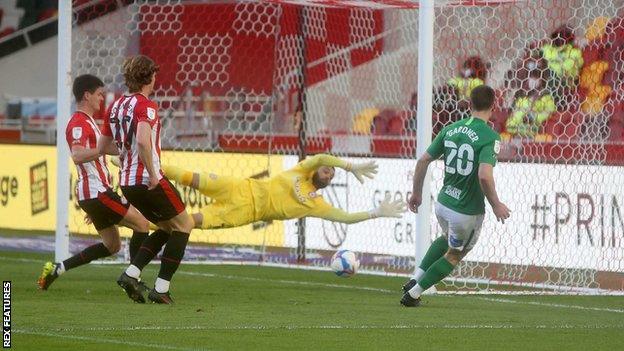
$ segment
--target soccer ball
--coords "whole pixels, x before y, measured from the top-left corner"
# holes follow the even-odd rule
[[[332,257],[331,262],[331,267],[336,275],[347,278],[355,274],[358,268],[360,263],[353,252],[348,250],[340,250],[335,253]]]

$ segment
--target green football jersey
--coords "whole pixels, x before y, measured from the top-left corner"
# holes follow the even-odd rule
[[[482,119],[472,117],[463,119],[445,127],[436,137],[426,152],[433,158],[437,159],[444,155],[445,170],[443,186],[438,194],[438,202],[447,207],[459,213],[470,215],[485,214],[484,196],[478,178],[478,172],[479,164],[484,163],[495,165],[500,147],[500,136]]]

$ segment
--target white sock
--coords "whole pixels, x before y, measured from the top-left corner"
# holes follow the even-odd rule
[[[55,274],[59,276],[65,272],[66,271],[64,266],[63,262],[59,262],[61,263],[58,263],[55,269]]]
[[[420,296],[423,292],[424,291],[422,287],[418,284],[416,284],[413,288],[408,291],[409,295],[415,299],[419,298]]]
[[[412,277],[412,279],[417,281],[417,282],[423,277],[426,272],[419,267],[417,267]]]
[[[139,279],[141,272],[137,266],[131,264],[126,270],[125,273],[129,276],[136,279]]]
[[[165,293],[168,291],[169,291],[170,282],[160,278],[157,278],[155,284],[155,290],[159,293]]]

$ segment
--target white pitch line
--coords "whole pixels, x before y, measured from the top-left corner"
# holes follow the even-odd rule
[[[30,259],[22,258],[16,258],[0,256],[0,260],[9,261],[21,262],[34,263],[39,263],[43,264],[47,261],[43,260]]]
[[[164,350],[190,351],[207,350],[205,349],[196,349],[184,348],[159,344],[143,343],[127,341],[122,341],[111,339],[80,336],[71,335],[67,335],[55,333],[35,331],[21,330],[15,330],[14,333],[21,333],[25,334],[60,338],[76,340],[87,341],[113,344],[131,346],[136,346],[146,348],[150,348]]]
[[[438,325],[435,324],[431,325],[338,325],[280,326],[246,325],[238,326],[215,327],[205,326],[182,326],[178,327],[160,326],[115,327],[66,328],[39,329],[27,330],[19,330],[15,332],[29,333],[50,332],[104,332],[108,331],[123,332],[128,331],[132,332],[137,331],[191,331],[195,330],[208,331],[239,331],[250,330],[254,331],[273,330],[381,330],[404,329],[516,329],[530,330],[545,329],[581,329],[585,330],[610,329],[624,329],[624,325],[536,325],[532,326],[520,325],[498,324],[460,324],[456,325],[452,324],[444,324]]]
[[[386,293],[399,293],[399,290],[393,290],[370,287],[350,285],[300,281],[239,276],[185,271],[178,271],[177,274],[196,276],[200,276],[236,280],[256,281],[263,282],[271,282],[285,284],[334,288],[358,290]],[[497,298],[479,297],[468,295],[468,297],[472,297],[476,299],[492,302],[514,304],[524,304],[549,307],[605,312],[624,313],[624,309],[619,309],[595,307],[590,307],[575,305],[548,303],[529,301],[520,301],[509,299]],[[0,260],[28,262],[42,262],[37,260],[3,257],[0,256]],[[113,267],[110,265],[99,265],[98,267]]]
[[[486,301],[503,303],[518,304],[523,304],[548,307],[561,308],[596,311],[605,312],[624,313],[623,309],[606,308],[598,307],[590,307],[575,305],[562,304],[531,301],[521,301],[509,299],[498,298],[478,297],[474,297],[477,299]]]
[[[276,283],[297,285],[325,287],[332,288],[339,288],[361,290],[388,293],[396,293],[400,290],[393,290],[370,287],[339,284],[320,283],[318,282],[311,282],[291,280],[275,279],[251,277],[207,273],[183,271],[178,271],[179,274],[195,276],[201,276],[235,280],[255,281],[264,282],[272,282]]]
[[[269,282],[298,285],[317,286],[332,288],[352,289],[386,293],[399,294],[398,290],[393,290],[370,287],[323,283],[288,280],[249,277],[229,275],[223,275],[207,273],[180,271],[177,272],[184,275],[201,276],[238,280]],[[534,305],[557,308],[563,308],[604,312],[624,313],[624,310],[620,309],[581,306],[564,304],[546,303],[531,301],[520,301],[508,299],[498,298],[477,297],[468,295],[468,297],[492,302],[516,304],[525,304]]]
[[[208,273],[185,271],[179,270],[177,274],[196,276],[200,276],[225,279],[236,280],[256,281],[263,282],[268,281],[277,283],[310,286],[316,286],[332,288],[341,288],[388,293],[395,293],[400,290],[393,290],[370,287],[339,284],[335,284],[312,282],[290,280],[272,279],[267,279],[263,278],[227,275]],[[22,262],[42,263],[45,262],[41,260],[18,258],[4,257],[0,256],[0,260]],[[105,268],[111,268],[111,265],[97,265],[94,267]]]
[[[435,292],[435,295],[495,295],[518,296],[560,296],[564,295],[587,296],[624,296],[624,291],[608,290],[588,293],[581,290],[561,290],[561,287],[545,285],[540,285],[539,287],[547,290],[522,290],[518,291],[489,289],[476,291],[468,290],[464,291],[458,290],[451,290],[447,291],[441,290]],[[195,266],[201,265],[212,266],[241,266],[272,267],[284,269],[314,270],[323,271],[330,271],[331,269],[327,267],[316,267],[307,266],[274,264],[270,262],[246,262],[218,261],[206,262],[191,261],[183,263],[186,265]],[[113,260],[92,261],[91,264],[96,267],[107,267],[121,265],[127,265],[127,263]],[[367,275],[374,275],[386,277],[408,277],[408,275],[395,273],[385,273],[366,271],[361,271]],[[0,256],[0,260],[39,263],[43,262],[42,260],[4,257]],[[478,279],[470,279],[470,281],[477,283],[486,283],[486,280]],[[356,287],[365,290],[370,290],[375,291],[376,288]],[[208,275],[215,277],[226,277],[218,274]],[[448,278],[444,280],[452,281],[457,280],[457,278]],[[335,284],[339,287],[345,287],[348,285]],[[394,293],[394,290],[386,290],[385,292]],[[377,289],[377,291],[384,292],[383,289]],[[517,284],[510,282],[512,286]]]

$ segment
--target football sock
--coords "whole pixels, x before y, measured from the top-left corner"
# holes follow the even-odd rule
[[[413,273],[412,279],[417,281],[417,282],[423,277],[426,272],[426,271],[419,267],[418,266],[415,270],[414,275]]]
[[[423,275],[435,262],[447,252],[448,248],[448,243],[446,237],[442,236],[434,240],[423,258],[420,264],[419,268],[423,271]],[[420,278],[413,278],[418,281]]]
[[[54,274],[57,275],[57,276],[62,274],[66,271],[63,262],[60,262],[55,264],[55,269]]]
[[[454,267],[445,257],[441,257],[427,270],[425,274],[419,282],[411,290],[410,288],[409,294],[414,298],[418,298],[421,294],[432,286],[439,282],[446,277],[453,271]]]
[[[137,267],[135,265],[131,264],[125,271],[126,275],[136,279],[139,279],[141,272],[141,270]]]
[[[178,183],[186,186],[190,186],[192,182],[193,178],[193,172],[188,171],[179,167],[168,165],[163,165],[162,168],[167,178],[175,180]]]
[[[155,231],[144,240],[141,244],[132,262],[131,266],[135,266],[140,272],[158,253],[161,249],[164,244],[169,240],[170,234],[163,230],[160,229]],[[128,273],[128,269],[126,272],[129,276],[137,278],[139,276],[134,276],[129,273],[135,273],[134,269],[129,272]]]
[[[177,231],[173,231],[164,249],[161,259],[161,267],[157,277],[169,282],[177,269],[184,255],[189,236],[189,233],[185,233]],[[166,291],[158,291],[162,293]]]
[[[76,267],[86,264],[96,259],[110,256],[111,254],[103,243],[99,243],[88,247],[79,253],[63,261],[64,270],[69,270]]]
[[[159,293],[166,293],[169,289],[170,282],[166,280],[159,278],[157,278],[155,284],[155,290]]]
[[[421,296],[421,295],[424,291],[422,287],[418,284],[417,284],[408,291],[409,295],[416,299]]]
[[[133,231],[133,234],[130,240],[129,244],[129,248],[130,262],[132,262],[136,256],[137,253],[140,247],[144,240],[148,237],[149,233],[143,232]]]

